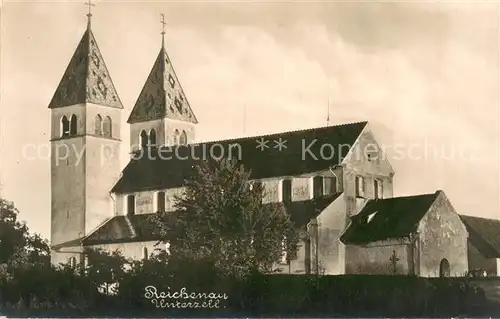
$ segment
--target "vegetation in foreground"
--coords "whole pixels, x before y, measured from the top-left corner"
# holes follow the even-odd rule
[[[50,251],[47,241],[35,234],[30,234],[26,225],[18,220],[19,214],[13,203],[0,199],[0,314],[16,316],[34,316],[43,315],[80,317],[99,316],[150,316],[163,317],[176,315],[189,316],[223,315],[268,316],[370,316],[482,316],[499,312],[486,299],[482,290],[470,284],[466,278],[444,279],[429,279],[405,276],[318,276],[270,275],[272,264],[281,258],[285,238],[287,255],[292,256],[296,252],[302,231],[295,228],[281,207],[272,205],[263,205],[261,199],[262,185],[248,183],[249,172],[230,161],[199,166],[188,181],[186,195],[176,201],[177,214],[160,214],[154,219],[161,231],[162,242],[170,242],[170,255],[163,251],[154,252],[148,260],[132,262],[117,252],[91,250],[87,252],[87,264],[72,268],[68,265],[52,266],[49,261]]]

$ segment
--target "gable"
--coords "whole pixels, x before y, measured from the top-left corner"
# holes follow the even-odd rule
[[[347,154],[343,149],[342,152],[344,156],[343,162],[347,167],[363,165],[363,170],[369,172],[374,172],[385,176],[394,175],[394,170],[387,157],[384,148],[379,145],[369,125],[366,125],[353,146]]]
[[[210,156],[233,157],[251,171],[250,179],[259,179],[283,176],[294,176],[328,169],[341,161],[338,152],[331,157],[324,157],[320,156],[323,145],[353,145],[365,126],[367,122],[349,124],[252,137],[187,145],[167,146],[156,149],[151,149],[149,156],[140,156],[130,161],[123,171],[122,176],[113,189],[113,193],[129,193],[143,190],[175,188],[183,186],[185,179],[195,172],[194,167],[204,160],[211,160]],[[286,141],[285,147],[280,150],[276,148],[276,141]],[[262,148],[258,147],[261,140],[267,141],[266,147]]]

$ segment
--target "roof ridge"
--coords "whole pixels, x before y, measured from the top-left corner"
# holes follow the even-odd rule
[[[481,216],[473,216],[471,215],[459,214],[460,217],[471,218],[482,219],[486,220],[490,220],[499,221],[500,223],[500,218],[489,218]]]
[[[411,198],[428,196],[435,195],[437,196],[439,191],[436,192],[432,193],[430,193],[418,194],[402,196],[398,196],[387,198],[383,198],[371,199],[374,200],[382,200],[399,199],[403,199]]]
[[[196,143],[189,143],[187,146],[192,145],[204,144],[222,142],[227,142],[245,139],[250,139],[254,138],[265,137],[290,133],[302,133],[312,131],[329,128],[337,128],[356,125],[364,124],[364,125],[368,124],[368,121],[361,121],[357,122],[353,122],[336,125],[328,125],[324,126],[312,127],[304,129],[300,129],[270,133],[259,135],[248,136],[236,138],[205,141]],[[186,147],[186,145],[178,145]]]

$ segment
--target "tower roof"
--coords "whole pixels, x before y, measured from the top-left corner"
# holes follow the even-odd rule
[[[92,103],[105,106],[122,109],[123,107],[110,76],[90,27],[90,16],[88,27],[76,49],[48,107],[55,108],[82,103]]]
[[[136,102],[127,122],[134,123],[166,118],[194,123],[198,123],[175,72],[170,59],[162,42],[162,47],[148,77]]]

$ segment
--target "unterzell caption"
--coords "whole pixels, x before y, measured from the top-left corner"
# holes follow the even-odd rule
[[[221,301],[229,299],[225,293],[223,294],[211,292],[210,293],[192,292],[188,292],[185,287],[181,288],[179,291],[171,292],[169,287],[168,292],[160,291],[154,286],[145,286],[145,292],[144,297],[148,299],[158,308],[221,308],[226,306],[221,305]]]

